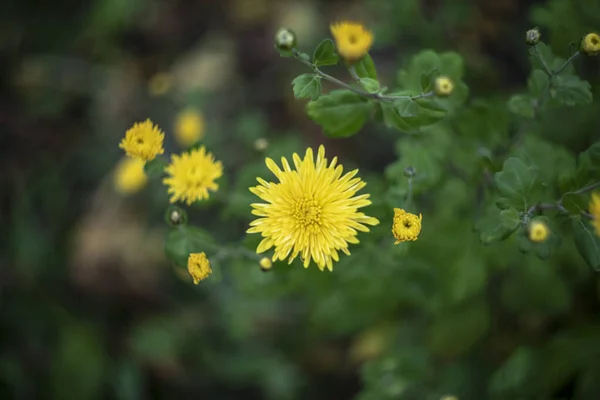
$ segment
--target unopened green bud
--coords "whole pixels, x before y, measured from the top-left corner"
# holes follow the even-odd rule
[[[275,44],[280,50],[284,50],[288,51],[293,49],[296,45],[296,37],[295,33],[291,30],[286,28],[280,28],[275,35]]]
[[[541,38],[541,33],[537,27],[534,28],[527,31],[525,36],[525,40],[528,45],[534,45],[538,44]]]
[[[411,178],[415,176],[416,172],[415,168],[411,166],[408,166],[404,168],[404,176],[408,178]]]

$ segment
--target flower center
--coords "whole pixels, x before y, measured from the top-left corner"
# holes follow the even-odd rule
[[[299,223],[303,226],[307,226],[320,225],[322,218],[322,212],[321,207],[315,200],[309,199],[303,199],[295,203],[294,216]]]
[[[404,220],[403,223],[404,227],[408,229],[411,228],[412,225],[410,221],[408,220]]]
[[[594,37],[591,38],[591,42],[594,46],[595,45],[599,44],[599,42],[598,38]]]
[[[353,45],[357,43],[358,40],[356,36],[352,34],[350,35],[349,35],[348,39],[349,43]]]
[[[143,138],[139,137],[136,140],[137,144],[142,145],[144,144],[144,142]]]

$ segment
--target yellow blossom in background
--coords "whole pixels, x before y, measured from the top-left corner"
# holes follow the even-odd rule
[[[188,258],[188,271],[193,280],[194,284],[197,284],[201,281],[207,278],[212,272],[209,260],[207,258],[205,252],[199,253],[191,253]]]
[[[117,166],[114,172],[114,184],[117,191],[123,194],[132,194],[141,190],[147,183],[148,179],[144,171],[144,161],[128,157],[124,157]]]
[[[600,194],[596,193],[592,193],[590,202],[589,207],[589,211],[593,218],[592,223],[596,230],[596,234],[600,237]]]
[[[435,95],[443,97],[448,96],[452,93],[454,89],[454,85],[451,79],[444,76],[440,76],[435,79],[435,84],[434,89]]]
[[[357,61],[363,58],[369,51],[373,43],[374,38],[372,32],[368,31],[362,24],[353,22],[344,21],[330,25],[331,32],[336,43],[337,51],[341,57],[348,61]]]
[[[532,220],[528,227],[528,236],[529,240],[535,243],[539,243],[545,241],[548,237],[550,232],[546,224],[542,221]]]
[[[595,33],[589,33],[582,39],[581,46],[581,51],[588,55],[593,56],[600,54],[600,36]]]
[[[285,157],[281,159],[283,170],[270,158],[266,158],[266,165],[278,179],[278,183],[268,182],[261,178],[257,178],[259,185],[249,190],[266,202],[252,204],[252,214],[260,217],[251,223],[247,233],[260,233],[264,238],[258,246],[256,252],[260,254],[274,247],[273,261],[288,259],[289,264],[299,255],[306,269],[313,260],[320,270],[333,269],[333,262],[339,260],[338,250],[349,255],[348,245],[359,243],[356,231],[369,232],[367,225],[377,225],[380,221],[357,211],[361,208],[370,205],[369,194],[354,195],[367,184],[360,179],[355,177],[359,170],[351,171],[342,176],[343,166],[337,165],[337,157],[333,158],[329,166],[324,147],[320,145],[315,163],[312,149],[308,148],[303,159],[297,154],[293,153],[293,170]]]
[[[267,149],[269,145],[269,143],[267,139],[265,138],[259,138],[255,140],[254,145],[255,149],[259,151],[263,151]]]
[[[172,77],[170,73],[161,72],[156,74],[152,76],[148,84],[148,90],[151,95],[156,97],[161,96],[168,92],[172,85]]]
[[[209,197],[209,190],[214,191],[218,190],[218,184],[214,181],[222,176],[223,169],[220,161],[215,162],[213,155],[202,146],[189,152],[185,152],[180,155],[172,155],[171,163],[165,168],[165,173],[170,175],[163,179],[163,183],[169,186],[168,193],[171,194],[170,202],[183,201],[189,205],[198,200],[203,200]]]
[[[409,213],[399,208],[394,208],[394,215],[392,228],[392,232],[396,240],[395,244],[406,241],[416,241],[421,231],[422,214],[417,215]]]
[[[174,129],[175,137],[180,145],[187,148],[195,143],[203,137],[204,133],[204,117],[197,111],[190,108],[179,113],[176,117]]]
[[[119,147],[124,150],[128,156],[146,161],[150,161],[157,157],[156,156],[164,153],[163,144],[164,138],[164,134],[158,127],[154,125],[150,119],[143,122],[136,122],[133,127],[126,131],[125,136],[120,143]]]
[[[272,267],[272,261],[267,257],[262,257],[259,262],[260,268],[264,271],[270,270]]]

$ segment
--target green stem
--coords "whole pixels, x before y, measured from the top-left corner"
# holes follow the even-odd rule
[[[296,59],[313,70],[320,77],[325,80],[342,87],[359,95],[364,97],[380,101],[411,100],[416,100],[422,98],[431,97],[435,94],[433,91],[412,96],[383,95],[379,93],[370,93],[354,87],[338,79],[323,72],[311,62],[300,57],[298,52],[294,49],[292,51]]]
[[[600,181],[582,188],[575,191],[565,193],[556,203],[541,203],[534,205],[526,212],[531,216],[534,212],[538,211],[555,209],[565,214],[569,214],[569,212],[564,206],[562,202],[565,195],[568,194],[580,194],[588,192],[600,187]],[[592,215],[584,211],[581,211],[580,214],[590,219],[594,218]]]
[[[561,72],[574,60],[581,54],[579,53],[581,52],[577,51],[557,70],[553,73],[553,75],[557,75]]]
[[[572,193],[576,194],[580,194],[588,192],[600,187],[600,182],[597,182],[595,183],[580,189]]]

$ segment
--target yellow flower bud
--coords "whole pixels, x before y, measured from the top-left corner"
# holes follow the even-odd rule
[[[454,89],[454,84],[450,78],[443,76],[438,76],[435,81],[435,87],[434,91],[437,96],[444,97],[451,95]]]
[[[116,167],[114,175],[114,184],[117,191],[122,194],[133,194],[141,190],[147,183],[148,179],[144,171],[144,166],[145,164],[143,160],[128,157],[124,157]]]
[[[259,263],[261,270],[266,271],[270,270],[272,267],[272,261],[267,257],[263,257],[259,262]]]
[[[535,243],[540,243],[544,241],[548,238],[550,232],[548,226],[543,222],[538,220],[534,220],[529,223],[528,230],[528,236],[529,240]]]
[[[395,244],[406,241],[416,241],[421,231],[421,222],[422,218],[421,214],[417,215],[409,213],[399,208],[394,208],[394,215],[392,228],[392,232],[396,240]]]
[[[188,271],[193,280],[194,284],[197,284],[201,281],[207,278],[212,272],[211,266],[209,261],[204,252],[199,253],[191,253],[188,258]]]
[[[600,36],[595,33],[589,33],[582,39],[581,46],[581,51],[585,54],[590,56],[594,56],[600,54]]]

